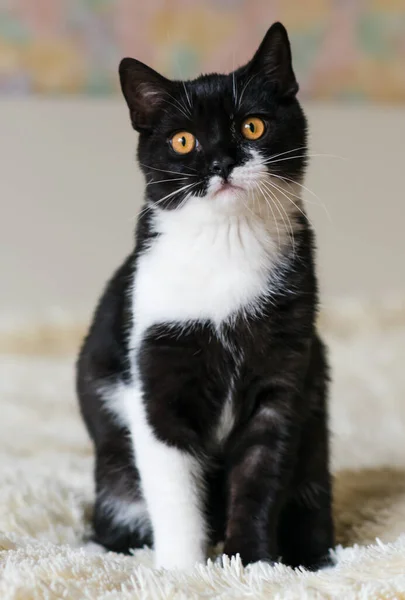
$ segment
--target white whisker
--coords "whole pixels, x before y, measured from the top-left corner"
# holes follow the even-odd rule
[[[258,186],[261,193],[271,211],[275,225],[277,230],[278,240],[278,248],[281,249],[281,242],[280,231],[279,229],[277,220],[273,209],[272,204],[269,200],[270,200],[263,191],[259,182],[257,185]]]
[[[183,177],[177,178],[172,178],[163,180],[153,181],[147,183],[146,186],[147,187],[151,185],[163,183],[168,182],[182,181],[187,180],[189,176],[188,175]]]
[[[192,109],[192,104],[190,98],[190,97],[187,90],[185,81],[183,80],[182,82],[185,93],[190,110]],[[190,116],[191,116],[191,112],[189,111],[190,112]]]
[[[324,157],[341,159],[342,160],[346,160],[345,157],[340,156],[336,155],[319,153],[314,153],[312,154],[302,154],[294,156],[290,156],[274,160],[270,158],[264,161],[263,160],[263,164],[272,164],[285,161],[290,160],[301,158]]]
[[[165,102],[171,105],[175,108],[181,112],[186,119],[190,119],[190,113],[189,115],[175,98],[174,100],[178,103],[176,104],[175,104],[169,100],[165,99],[164,100]]]
[[[148,211],[146,210],[152,210],[152,206],[146,201],[144,205],[140,211],[139,212],[136,218],[139,219],[142,215]],[[135,220],[133,219],[135,218],[131,217],[131,221]]]
[[[276,158],[277,158],[284,155],[289,154],[293,152],[297,152],[301,150],[306,150],[307,147],[305,146],[300,146],[302,147],[298,147],[273,155],[272,155],[267,159],[270,160]]]
[[[143,163],[138,163],[145,168],[154,170],[159,171],[165,173],[180,175],[185,175],[188,177],[197,177],[197,175],[190,174],[179,171],[174,171],[163,169],[161,169],[147,165]],[[191,167],[187,167],[190,169],[194,171],[196,171],[196,169],[192,169]]]
[[[243,97],[246,90],[248,86],[255,77],[256,77],[257,73],[256,73],[252,75],[251,75],[245,84],[243,88],[239,99],[238,106],[237,108],[239,109],[242,103]]]
[[[185,204],[189,199],[190,197],[190,190],[185,196],[183,200],[180,203],[178,207],[176,207],[176,210],[180,210]],[[192,185],[196,185],[198,184],[194,184]],[[191,187],[190,189],[192,189]]]
[[[235,49],[233,49],[232,60],[233,67],[232,74],[232,85],[233,93],[234,105],[236,109],[238,105],[237,94],[237,90],[235,72]]]
[[[273,173],[270,173],[271,176],[286,182],[291,188],[291,184],[297,185],[310,194],[319,201],[317,202],[310,202],[309,200],[291,192],[288,192],[295,197],[303,200],[309,204],[319,206],[324,209],[326,215],[332,224],[332,219],[326,205],[318,195],[310,189],[303,184],[293,179],[283,176],[277,175]]]
[[[245,208],[249,211],[251,215],[255,218],[255,214],[254,213],[244,201],[243,199],[243,195],[237,194],[239,195],[237,195],[239,199],[242,199],[242,202]]]
[[[169,198],[170,198],[175,195],[180,193],[185,190],[195,186],[197,185],[197,182],[193,182],[195,183],[188,184],[168,194],[162,198],[153,203],[158,206],[160,204]]]
[[[274,182],[269,180],[268,182],[271,187],[273,187],[285,196],[285,197],[304,217],[310,224],[313,229],[315,229],[313,224],[306,213],[293,201],[289,195],[287,195],[286,191],[281,188],[281,187],[277,186]]]
[[[182,83],[187,100],[190,109],[192,109],[192,106],[189,95],[187,91],[181,66],[177,55],[175,55],[175,58],[180,78],[182,81]],[[189,111],[188,107],[179,101],[169,94],[173,99],[174,100],[183,106],[183,107],[190,117],[192,116],[190,111]],[[167,38],[169,42],[171,46],[171,40],[169,41],[169,35],[167,31]]]
[[[308,203],[324,207],[321,199],[313,192],[302,184],[290,178],[286,178],[285,176],[281,176],[270,171],[260,171],[257,173],[261,175],[265,175],[268,177],[279,179],[286,183],[291,190],[291,183],[299,186],[313,195],[320,201],[318,202],[311,202],[301,196],[296,194],[292,192],[289,192],[290,194],[298,199],[303,200]]]
[[[275,205],[282,219],[286,232],[289,228],[289,234],[291,238],[292,243],[293,257],[295,256],[295,243],[294,230],[292,226],[290,218],[282,203],[267,185],[266,182],[262,182],[265,188],[269,193],[276,203]],[[281,208],[288,221],[288,228],[285,219],[283,215],[280,210]]]

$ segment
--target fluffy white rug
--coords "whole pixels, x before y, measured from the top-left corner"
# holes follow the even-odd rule
[[[237,560],[199,566],[187,574],[151,570],[151,551],[138,551],[133,558],[111,554],[96,555],[80,547],[88,535],[92,501],[92,457],[91,448],[77,412],[73,389],[73,356],[81,329],[66,322],[48,322],[36,327],[7,322],[0,325],[0,600],[74,599],[125,600],[129,599],[180,600],[253,598],[257,599],[378,598],[405,598],[405,299],[376,304],[341,302],[323,312],[321,319],[323,334],[330,347],[334,381],[332,394],[331,425],[333,432],[333,467],[335,474],[335,509],[338,539],[337,566],[316,574],[260,563],[244,569]]]

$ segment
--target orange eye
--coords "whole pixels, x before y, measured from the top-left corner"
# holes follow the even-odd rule
[[[195,148],[196,144],[196,139],[194,135],[189,132],[185,131],[180,131],[173,136],[170,141],[171,145],[175,152],[182,154],[186,154],[191,152]]]
[[[263,134],[265,129],[265,125],[262,119],[255,117],[248,117],[243,121],[241,129],[242,134],[246,139],[251,140],[256,140],[260,138]]]

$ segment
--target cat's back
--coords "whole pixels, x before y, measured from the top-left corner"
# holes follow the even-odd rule
[[[109,280],[102,294],[94,314],[91,326],[82,346],[78,360],[78,369],[77,384],[79,388],[84,386],[90,378],[104,380],[120,377],[126,378],[129,374],[128,363],[128,335],[131,329],[132,315],[130,292],[132,285],[134,270],[134,254],[132,253],[124,261]]]

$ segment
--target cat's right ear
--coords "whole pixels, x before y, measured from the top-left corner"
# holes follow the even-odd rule
[[[124,58],[119,65],[119,74],[122,91],[128,105],[132,124],[135,130],[140,131],[151,128],[157,114],[160,110],[169,92],[171,82],[161,75],[141,62],[131,58]]]

